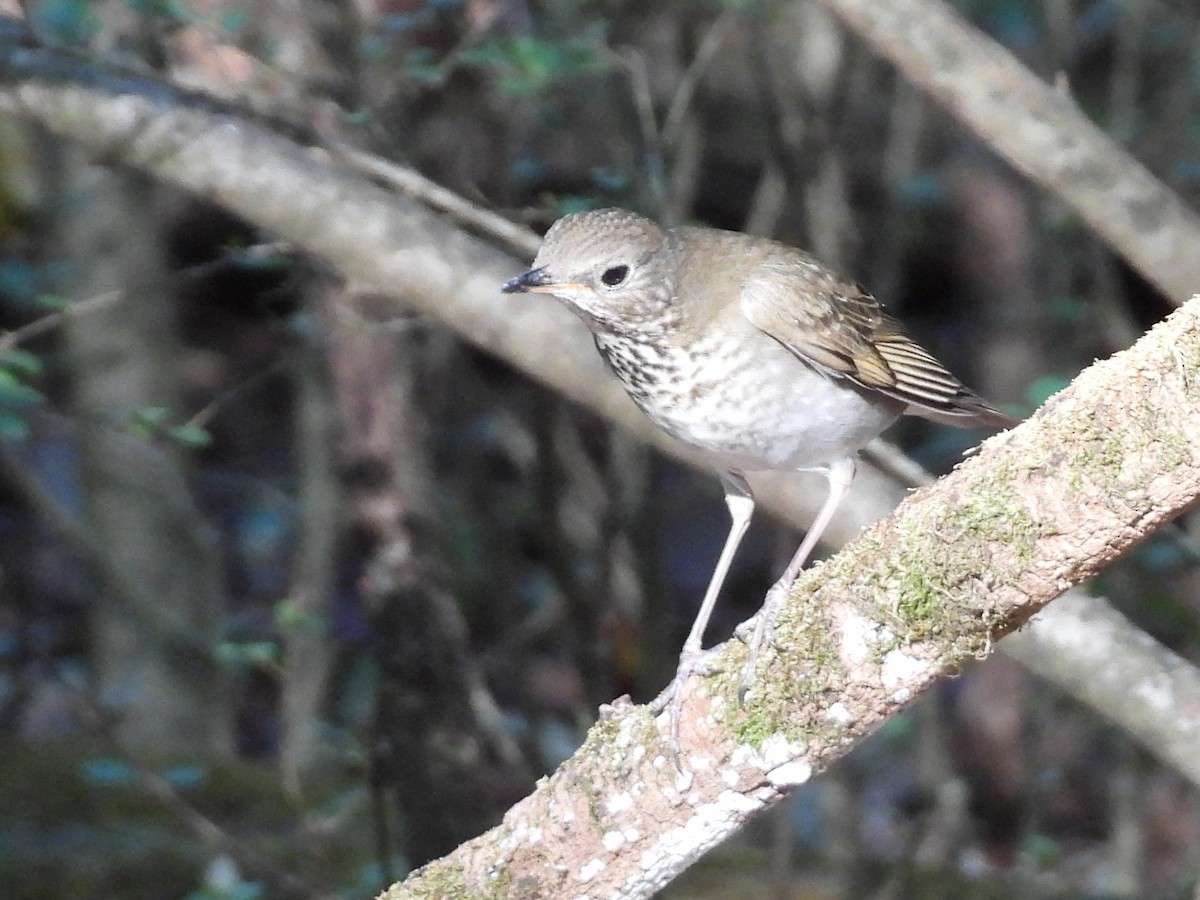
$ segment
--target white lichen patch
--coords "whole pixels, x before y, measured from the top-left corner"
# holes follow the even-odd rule
[[[640,740],[635,740],[634,736],[635,716],[623,716],[619,721],[618,729],[614,739],[615,746],[620,749],[625,749],[633,745],[640,746]]]
[[[705,755],[696,755],[689,758],[689,764],[690,768],[697,772],[705,772],[714,769],[714,760],[711,756]]]
[[[694,774],[688,770],[677,772],[674,787],[680,793],[684,793],[690,789],[694,780]]]
[[[732,788],[740,779],[739,769],[746,766],[765,772],[769,772],[796,760],[805,750],[805,744],[790,741],[782,735],[776,734],[766,738],[759,749],[747,744],[740,745],[733,750],[730,756],[730,766],[721,772],[723,781]]]
[[[842,701],[837,701],[830,706],[824,714],[824,717],[833,723],[842,726],[847,726],[854,721],[854,717],[847,706]]]
[[[720,794],[712,805],[726,812],[731,812],[742,815],[747,815],[761,807],[762,802],[736,791],[725,791]]]
[[[848,667],[858,666],[869,660],[873,654],[873,647],[877,641],[878,626],[871,620],[853,610],[844,610],[839,618],[840,652],[842,662]]]
[[[747,744],[743,744],[734,748],[730,756],[730,766],[734,768],[739,768],[749,763],[756,756],[754,748]]]
[[[613,852],[617,851],[626,841],[624,835],[618,831],[609,831],[603,835],[601,841],[606,850]]]
[[[811,779],[813,770],[810,764],[799,760],[795,760],[778,766],[770,770],[767,774],[768,781],[774,786],[780,788],[794,787],[805,783]]]
[[[525,843],[529,838],[531,830],[527,824],[521,822],[511,829],[501,843],[501,849],[505,855],[509,854],[517,847]]]
[[[711,802],[697,808],[695,814],[683,825],[664,833],[656,843],[655,847],[644,851],[641,860],[643,868],[651,867],[676,854],[694,852],[697,847],[712,846],[706,838],[726,835],[750,814],[763,806],[761,801],[734,791],[724,791]]]
[[[910,684],[929,670],[930,666],[929,662],[910,655],[896,648],[884,657],[880,669],[880,679],[883,686],[888,689],[895,688]]]
[[[580,868],[578,875],[578,879],[585,882],[593,879],[602,871],[606,868],[607,864],[604,860],[597,858],[591,860]]]
[[[530,826],[526,839],[527,843],[534,844],[540,842],[542,838],[542,831],[540,827],[534,826]]]
[[[617,815],[631,808],[634,802],[630,793],[624,791],[611,796],[605,804],[606,811],[611,815]]]
[[[767,737],[762,743],[759,753],[762,768],[772,770],[799,757],[804,751],[805,747],[801,743],[790,741],[782,735],[776,734]]]
[[[748,796],[732,791],[724,791],[712,801],[696,808],[695,813],[685,823],[662,834],[648,844],[638,858],[642,869],[631,879],[640,884],[665,884],[676,870],[680,860],[694,860],[707,849],[714,846],[739,828],[748,815],[762,808],[766,798]]]

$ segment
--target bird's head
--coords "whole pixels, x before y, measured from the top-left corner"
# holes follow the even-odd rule
[[[674,255],[669,233],[649,219],[623,209],[610,208],[567,215],[556,222],[547,233],[530,271],[507,282],[502,289],[505,293],[528,292],[553,294],[577,312],[594,331],[637,332],[654,327],[670,317],[676,289]]]

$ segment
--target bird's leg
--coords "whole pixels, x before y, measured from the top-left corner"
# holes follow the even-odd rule
[[[829,491],[825,500],[802,542],[780,578],[768,591],[764,604],[757,617],[753,634],[748,645],[748,656],[743,673],[740,693],[743,698],[754,675],[758,653],[765,642],[769,640],[775,619],[787,597],[788,591],[807,561],[840,504],[848,492],[856,470],[855,460],[851,457],[847,457],[831,464],[825,473],[829,486]]]
[[[754,508],[754,501],[749,485],[739,473],[731,472],[722,476],[726,504],[731,515],[731,526],[698,612],[683,646],[677,671],[672,683],[650,706],[657,711],[667,708],[669,712],[669,729],[668,746],[673,757],[677,760],[679,719],[685,685],[690,675],[696,672],[703,657],[702,644],[705,631],[717,599],[734,557],[751,520]]]

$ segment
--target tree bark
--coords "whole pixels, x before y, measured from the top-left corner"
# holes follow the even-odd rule
[[[334,647],[331,634],[342,511],[342,491],[337,477],[335,451],[337,404],[323,345],[314,339],[299,349],[295,378],[296,414],[294,445],[296,449],[299,515],[290,592],[277,617],[282,639],[283,652],[280,702],[283,730],[278,761],[284,785],[293,796],[300,797],[306,780],[321,764],[321,734]],[[327,281],[317,280],[305,293],[312,316],[317,316],[326,296],[335,290]]]
[[[496,822],[508,804],[528,790],[533,780],[473,657],[467,624],[448,586],[436,521],[432,460],[419,382],[422,338],[417,329],[395,331],[370,327],[373,306],[385,301],[377,296],[331,291],[323,307],[323,331],[328,337],[328,361],[337,398],[339,467],[346,500],[345,565],[351,574],[367,622],[378,681],[372,744],[373,787],[395,800],[403,827],[403,854],[414,865],[439,857]]]
[[[154,217],[155,186],[139,175],[89,164],[71,154],[63,174],[63,201],[57,227],[61,251],[73,265],[69,294],[77,299],[121,289],[115,301],[82,320],[69,316],[67,332],[74,365],[74,402],[79,421],[86,512],[99,555],[143,590],[170,620],[183,625],[206,650],[216,645],[223,594],[215,536],[194,503],[179,458],[166,447],[152,448],[124,430],[135,426],[140,409],[178,410],[176,384],[163,373],[173,373],[177,338],[172,305],[160,297],[170,284]],[[224,680],[189,648],[179,647],[112,597],[100,595],[94,604],[92,656],[103,704],[118,717],[115,734],[124,745],[162,752],[228,754],[230,738]]]

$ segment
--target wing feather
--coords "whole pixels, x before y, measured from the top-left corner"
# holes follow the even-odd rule
[[[982,423],[1007,427],[1015,421],[990,406],[958,380],[935,357],[907,336],[876,299],[856,285],[840,280],[816,260],[799,251],[778,244],[779,254],[754,267],[743,282],[740,298],[741,311],[750,322],[818,370],[834,378],[844,378],[870,391],[875,391],[909,405],[910,412],[950,424],[967,426]]]

